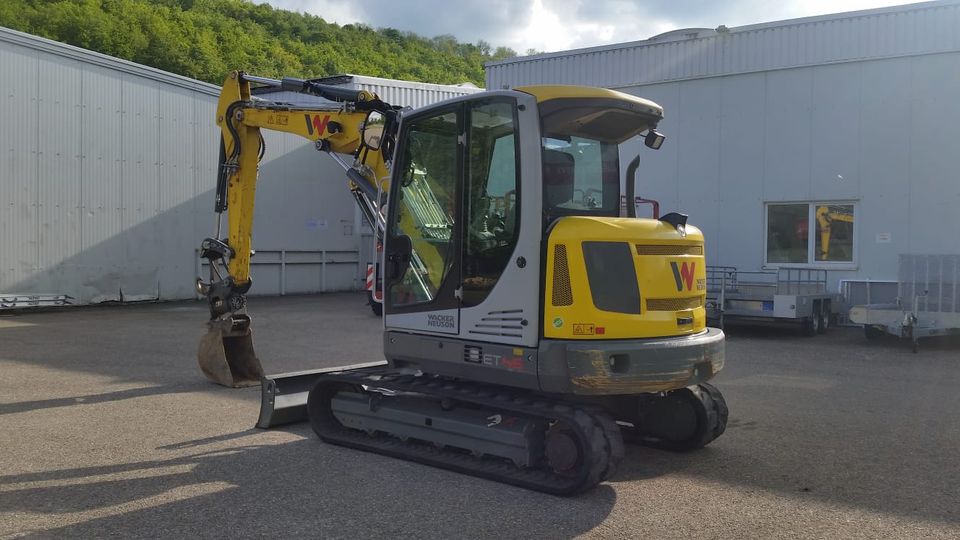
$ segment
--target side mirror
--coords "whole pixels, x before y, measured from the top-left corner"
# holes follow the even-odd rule
[[[386,122],[386,117],[378,111],[370,111],[368,114],[363,126],[362,137],[364,145],[373,150],[379,150],[381,146],[383,134]]]
[[[647,147],[655,150],[659,150],[665,140],[665,136],[653,129],[649,129],[647,134],[644,138],[644,142]]]

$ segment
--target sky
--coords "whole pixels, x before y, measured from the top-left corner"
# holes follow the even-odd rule
[[[485,41],[494,47],[505,46],[523,54],[532,49],[539,52],[548,52],[641,40],[675,29],[696,27],[713,28],[723,25],[730,27],[802,17],[903,4],[910,1],[854,0],[513,0],[368,0],[360,2],[340,0],[265,0],[275,7],[314,14],[341,25],[360,22],[376,28],[389,27],[430,37],[449,34],[463,42]]]

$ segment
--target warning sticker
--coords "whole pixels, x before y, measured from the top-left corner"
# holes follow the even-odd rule
[[[573,335],[595,335],[595,325],[588,323],[574,323],[573,326]]]

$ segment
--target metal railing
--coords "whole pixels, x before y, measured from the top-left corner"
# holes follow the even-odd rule
[[[350,290],[362,290],[364,281],[361,277],[361,272],[365,272],[365,262],[361,261],[359,250],[321,250],[281,249],[279,250],[257,250],[255,256],[250,258],[251,270],[251,275],[255,268],[272,266],[278,268],[278,277],[277,290],[280,296],[288,294],[289,284],[288,267],[303,266],[318,266],[319,276],[319,292],[328,292],[328,269],[335,266],[352,265],[355,269],[351,278]],[[199,250],[196,250],[197,275],[205,275],[206,260],[199,257]],[[339,286],[336,290],[345,290]],[[270,294],[265,291],[260,294]]]
[[[948,313],[960,313],[960,255],[912,255],[904,254],[899,257],[898,290],[899,302],[904,309],[911,309],[915,312]]]
[[[12,309],[30,307],[64,306],[73,304],[74,297],[64,294],[30,293],[0,293],[0,309]]]
[[[707,291],[708,295],[716,296],[722,293],[733,293],[772,289],[773,294],[782,295],[822,294],[827,292],[827,271],[818,269],[794,269],[788,268],[775,271],[741,271],[729,266],[707,266]]]

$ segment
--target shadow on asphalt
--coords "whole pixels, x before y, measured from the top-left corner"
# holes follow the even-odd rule
[[[197,364],[197,348],[206,330],[207,313],[202,302],[183,302],[113,306],[88,306],[41,311],[24,311],[2,317],[17,324],[0,328],[0,360],[70,373],[84,373],[107,377],[112,381],[123,381],[154,386],[185,385],[205,380]],[[255,322],[254,334],[258,354],[268,374],[366,362],[382,358],[381,321],[370,313],[365,293],[350,292],[276,297],[251,297],[249,301]]]
[[[898,483],[881,464],[868,464],[864,474],[850,474],[846,471],[862,469],[862,463],[872,461],[869,455],[783,457],[779,454],[744,451],[729,445],[716,444],[697,451],[680,454],[628,444],[627,456],[613,482],[634,482],[667,475],[678,475],[703,479],[709,482],[748,487],[802,500],[817,501],[826,505],[857,508],[888,515],[898,515],[955,524],[960,523],[960,509],[956,507],[955,478],[931,482],[926,488],[916,489]],[[752,427],[732,425],[727,431],[747,430]],[[736,437],[737,433],[727,433],[725,437]]]
[[[111,392],[70,397],[8,403],[0,403],[0,415],[12,414],[45,409],[112,402],[149,396],[196,392],[210,389],[209,383],[184,384],[156,386],[137,388]]]
[[[274,535],[293,537],[480,537],[569,538],[594,529],[608,517],[617,499],[612,487],[604,485],[578,498],[558,498],[423,466],[327,445],[311,437],[276,445],[249,445],[164,460],[0,476],[0,506],[4,511],[59,514],[77,512],[110,513],[118,506],[137,501],[164,499],[181,490],[184,498],[59,528],[42,530],[44,537],[98,537],[106,532],[118,537],[217,535],[223,537]],[[219,492],[189,496],[190,486],[213,483],[226,485]],[[185,441],[184,445],[239,438],[262,432],[251,430],[209,440]],[[126,477],[112,480],[107,474]]]

